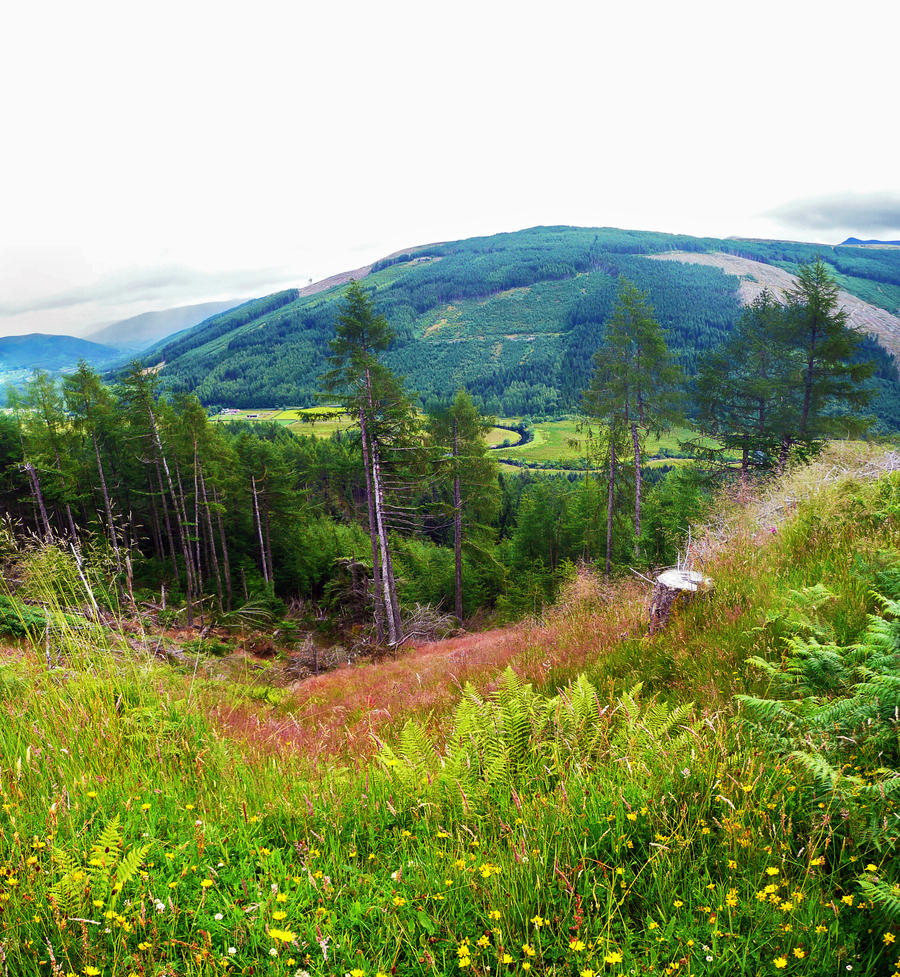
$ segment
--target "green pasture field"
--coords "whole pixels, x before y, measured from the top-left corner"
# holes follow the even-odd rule
[[[233,421],[247,421],[274,422],[289,428],[296,434],[327,438],[336,432],[346,430],[352,426],[352,421],[347,415],[339,413],[340,408],[329,406],[328,407],[263,409],[242,409],[226,414],[220,414],[210,419],[219,423],[227,423]]]
[[[534,438],[525,444],[498,450],[497,455],[498,460],[512,459],[535,463],[576,461],[585,455],[586,432],[579,430],[579,419],[573,416],[557,420],[539,422],[533,425]],[[657,458],[662,451],[673,455],[685,455],[678,445],[697,436],[690,427],[676,427],[658,437],[648,438],[645,447],[645,455],[650,463],[665,464],[676,460],[670,457]],[[520,419],[504,418],[499,423],[515,424]],[[702,444],[711,446],[714,442],[709,439],[701,439]],[[495,443],[502,443],[502,437]],[[506,432],[506,437],[513,432]]]

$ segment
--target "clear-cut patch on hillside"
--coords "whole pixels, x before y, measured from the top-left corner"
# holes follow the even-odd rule
[[[782,299],[785,291],[796,287],[796,278],[784,269],[758,261],[721,252],[705,253],[673,251],[649,257],[655,260],[675,261],[717,267],[726,273],[740,279],[740,296],[743,303],[748,306],[766,287],[778,299]],[[850,324],[867,333],[874,335],[885,349],[900,359],[900,318],[841,289],[838,299],[847,312]]]

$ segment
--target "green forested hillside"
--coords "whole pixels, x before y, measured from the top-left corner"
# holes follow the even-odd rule
[[[647,291],[676,354],[689,375],[699,352],[718,343],[734,324],[741,310],[736,279],[716,268],[651,261],[646,256],[672,250],[730,252],[790,269],[821,254],[845,289],[894,313],[900,303],[900,253],[773,241],[724,240],[622,230],[556,227],[542,228],[426,246],[376,264],[366,280],[379,311],[387,317],[398,336],[385,361],[427,402],[463,385],[491,412],[510,414],[548,414],[573,406],[585,384],[621,274]],[[193,391],[206,403],[241,406],[315,403],[342,288],[302,297],[294,289],[259,299],[212,318],[171,343],[158,346],[148,355],[147,364],[165,363],[160,376],[170,390]]]

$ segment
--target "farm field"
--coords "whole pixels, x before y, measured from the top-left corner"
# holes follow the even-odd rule
[[[514,444],[520,437],[512,428],[521,422],[522,417],[502,417],[497,419],[498,426],[492,427],[486,434],[487,445],[497,449],[495,457],[504,472],[522,471],[521,463],[542,465],[559,461],[561,469],[541,469],[549,473],[571,471],[565,466],[583,457],[585,434],[579,430],[579,419],[573,415],[565,418],[538,422],[533,425],[533,439],[524,444]],[[297,434],[325,438],[352,427],[353,423],[349,416],[338,414],[335,406],[305,408],[252,408],[235,410],[215,416],[211,420],[218,423],[237,421],[273,422],[285,426]],[[646,446],[647,463],[651,466],[678,464],[684,461],[679,444],[693,436],[694,432],[689,427],[679,427],[648,440]],[[512,442],[508,447],[499,448],[505,441]],[[709,439],[702,439],[701,444],[713,444]]]
[[[218,423],[227,423],[237,421],[275,422],[288,428],[297,434],[327,438],[337,431],[346,430],[353,426],[353,422],[348,416],[335,413],[340,409],[333,406],[306,408],[283,408],[273,409],[259,408],[237,409],[214,416],[211,420]],[[492,447],[500,445],[505,441],[516,442],[519,438],[518,432],[502,427],[494,427],[489,430],[486,437],[488,445]],[[512,425],[518,423],[519,419],[501,419],[500,423]]]
[[[259,408],[239,409],[213,416],[211,420],[218,423],[227,423],[237,421],[248,421],[271,422],[287,427],[296,434],[311,435],[316,437],[327,438],[338,431],[345,430],[352,426],[352,421],[345,415],[337,413],[340,409],[333,406],[307,408],[283,408],[271,409]]]
[[[527,443],[497,450],[498,460],[511,460],[538,464],[557,461],[562,463],[573,462],[584,456],[585,433],[579,431],[579,420],[573,416],[562,419],[539,422],[533,425],[533,439]],[[689,427],[677,427],[657,438],[649,438],[644,449],[650,464],[670,464],[676,459],[670,456],[684,455],[678,444],[695,436],[695,432]],[[519,418],[502,418],[499,423],[512,425],[519,422]],[[710,439],[701,439],[702,444],[714,444]]]

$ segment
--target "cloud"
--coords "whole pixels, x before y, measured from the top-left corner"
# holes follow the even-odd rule
[[[900,193],[886,191],[869,193],[836,193],[791,201],[769,211],[764,216],[774,218],[787,226],[801,230],[816,230],[851,229],[857,232],[857,236],[900,231]]]
[[[99,307],[146,302],[160,302],[161,307],[191,301],[199,301],[208,295],[226,294],[244,295],[278,282],[304,277],[283,268],[270,268],[253,270],[205,272],[180,266],[170,266],[115,273],[87,286],[67,289],[37,298],[24,298],[18,301],[0,302],[0,317],[9,317],[38,312],[65,309],[73,310],[85,306]]]

